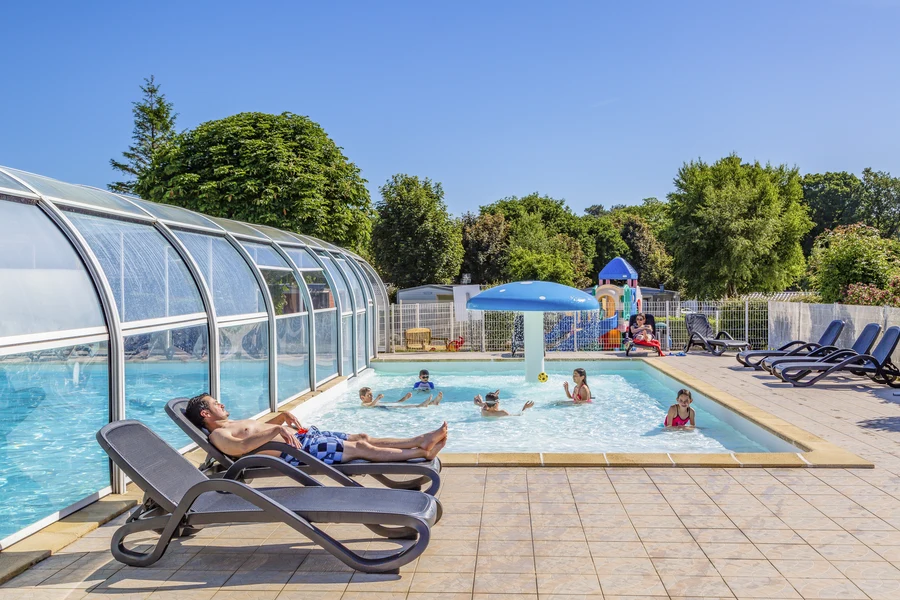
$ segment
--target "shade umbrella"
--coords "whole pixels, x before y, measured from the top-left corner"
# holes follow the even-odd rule
[[[538,281],[520,281],[494,287],[484,291],[470,299],[466,305],[469,310],[506,311],[522,311],[524,315],[524,346],[526,381],[538,381],[538,375],[544,371],[544,348],[543,313],[548,312],[567,312],[591,310],[599,310],[599,304],[596,298],[577,289],[557,283]]]

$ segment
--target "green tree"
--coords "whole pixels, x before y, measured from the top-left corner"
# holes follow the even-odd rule
[[[526,214],[511,226],[509,255],[507,267],[507,279],[514,280],[534,279],[555,282],[567,285],[583,287],[589,284],[590,280],[587,276],[590,266],[577,240],[565,234],[555,233],[547,229],[538,214]]]
[[[621,237],[629,249],[629,261],[639,274],[641,283],[648,286],[670,285],[672,278],[671,266],[672,258],[666,251],[662,243],[658,240],[645,220],[635,215],[628,215],[623,222]]]
[[[860,192],[859,216],[862,221],[878,229],[883,237],[897,238],[900,233],[900,178],[892,178],[889,172],[873,171],[870,167],[863,170]]]
[[[641,204],[628,206],[622,205],[618,205],[611,209],[610,214],[618,221],[624,224],[624,217],[630,215],[639,217],[646,222],[654,236],[661,241],[665,239],[666,234],[671,225],[671,220],[668,203],[660,200],[654,197],[643,198]]]
[[[441,183],[403,174],[396,174],[380,188],[382,198],[376,204],[378,215],[373,232],[372,251],[377,267],[386,280],[402,288],[431,283],[448,284],[458,276],[463,256],[462,237],[459,224],[452,220],[443,201],[444,195]]]
[[[862,224],[855,224],[847,226],[840,226],[832,230],[827,230],[816,239],[810,259],[810,277],[813,287],[819,294],[823,302],[836,302],[844,300],[848,287],[853,284],[866,284],[883,289],[896,271],[900,254],[900,242],[880,237],[878,229]]]
[[[826,230],[856,222],[860,197],[860,181],[854,174],[846,172],[827,172],[823,174],[805,174],[801,180],[804,199],[808,206],[814,226],[805,237],[803,243],[804,253],[808,256],[812,249],[815,239]]]
[[[601,269],[611,260],[617,256],[629,256],[629,247],[622,238],[619,227],[610,216],[593,217],[585,216],[583,220],[587,235],[593,246],[594,253],[591,259],[591,267],[588,276],[593,283],[597,283],[597,277]]]
[[[266,225],[315,236],[353,250],[364,251],[370,238],[372,210],[370,198],[357,166],[348,160],[320,126],[307,117],[291,114],[240,113],[223,119],[204,123],[194,129],[179,135],[155,154],[153,164],[139,179],[136,191],[146,199],[178,205],[212,215]]]
[[[590,216],[597,217],[606,215],[610,212],[601,204],[596,204],[588,207],[584,209],[585,215]]]
[[[528,217],[536,217],[538,223],[549,239],[561,233],[577,241],[587,265],[592,264],[596,253],[595,241],[589,233],[586,219],[575,215],[562,199],[556,199],[534,193],[520,198],[514,196],[502,199],[492,204],[481,207],[481,214],[502,214],[511,228],[515,228],[518,223]],[[581,280],[589,276],[587,267],[584,271],[575,274],[575,280]]]
[[[490,214],[478,215],[467,213],[461,218],[462,234],[462,242],[464,251],[461,272],[471,274],[472,283],[493,283],[502,281],[506,275],[506,269],[509,250],[509,228],[503,214]]]
[[[154,153],[171,141],[175,134],[175,123],[177,114],[173,112],[173,104],[167,101],[165,95],[161,93],[153,75],[144,79],[144,85],[139,87],[144,94],[141,100],[133,103],[134,127],[132,137],[133,142],[127,151],[123,152],[123,162],[110,158],[110,166],[128,177],[127,180],[110,183],[107,187],[113,192],[133,193],[138,181],[152,165]]]
[[[674,182],[676,191],[669,194],[669,210],[672,220],[668,243],[674,258],[674,273],[685,281],[685,294],[699,298],[717,298],[755,291],[765,292],[780,291],[793,284],[805,272],[805,262],[800,242],[812,226],[804,203],[798,170],[782,166],[743,164],[738,156],[731,155],[710,165],[698,160],[682,165]]]

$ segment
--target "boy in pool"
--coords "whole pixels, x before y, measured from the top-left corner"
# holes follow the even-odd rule
[[[424,401],[418,404],[401,404],[412,397],[412,392],[410,392],[394,403],[378,404],[383,399],[384,395],[380,393],[377,397],[373,397],[373,393],[371,387],[364,387],[359,389],[359,395],[362,406],[366,407],[399,408],[426,407],[430,405],[439,405],[442,399],[443,393],[441,392],[435,397],[431,395]]]
[[[676,403],[670,407],[666,416],[664,423],[665,427],[695,427],[695,411],[689,406],[692,402],[691,392],[686,389],[681,389],[678,393]]]
[[[534,406],[534,401],[527,401],[519,413],[512,414],[504,410],[500,409],[499,397],[500,391],[499,389],[494,392],[487,393],[483,400],[480,394],[475,396],[474,401],[475,405],[481,407],[481,415],[484,417],[497,417],[520,416],[528,409]]]
[[[430,377],[429,371],[426,369],[422,369],[419,373],[419,379],[413,386],[413,390],[421,392],[429,392],[435,389],[435,385],[433,381],[429,381]]]

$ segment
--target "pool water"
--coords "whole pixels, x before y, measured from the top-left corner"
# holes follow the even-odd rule
[[[363,386],[371,387],[375,395],[384,394],[383,402],[395,401],[411,390],[421,365],[409,363],[404,367],[396,364],[379,365],[349,383],[351,387],[334,402],[309,402],[295,411],[302,422],[314,424],[323,429],[351,432],[363,432],[382,437],[410,436],[438,427],[445,419],[450,427],[446,452],[671,452],[686,453],[765,452],[773,450],[764,441],[754,440],[704,409],[702,401],[694,393],[697,428],[692,430],[664,428],[663,423],[668,407],[674,404],[677,392],[683,386],[662,374],[638,368],[617,369],[594,363],[571,364],[587,368],[589,386],[595,398],[591,404],[577,405],[567,404],[562,382],[568,381],[573,389],[571,365],[548,365],[549,382],[543,383],[525,383],[522,369],[505,363],[501,372],[495,372],[497,366],[486,363],[448,366],[446,371],[434,363],[427,364],[437,391],[444,391],[441,405],[422,408],[367,408],[360,405],[358,389]],[[501,418],[483,418],[472,400],[476,394],[484,394],[500,388],[501,409],[518,414],[527,400],[536,405],[520,416]],[[428,397],[427,393],[416,392],[407,404],[418,403]]]

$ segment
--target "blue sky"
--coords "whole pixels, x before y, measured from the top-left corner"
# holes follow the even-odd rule
[[[103,186],[116,178],[107,163],[129,145],[132,125],[131,107],[143,77],[154,74],[177,111],[180,130],[242,111],[293,112],[315,119],[361,169],[375,200],[378,187],[395,172],[414,174],[442,182],[450,210],[456,215],[503,197],[538,192],[565,199],[577,213],[592,204],[635,203],[648,196],[665,197],[680,164],[697,157],[711,161],[735,151],[744,159],[796,165],[804,172],[872,168],[900,173],[900,3],[892,0],[833,0],[770,2],[693,2],[674,2],[337,2],[316,4],[295,2],[14,3],[6,7],[1,72],[5,86],[0,98],[0,163],[74,182]]]

